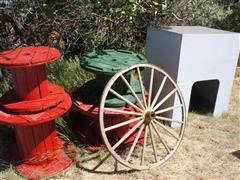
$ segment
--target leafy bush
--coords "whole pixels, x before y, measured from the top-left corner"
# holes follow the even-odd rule
[[[146,32],[147,27],[152,24],[161,25],[200,25],[238,31],[239,27],[237,23],[239,23],[239,2],[234,4],[234,1],[220,0],[147,0],[143,1],[133,0],[75,0],[69,1],[65,0],[51,1],[43,0],[37,1],[35,0],[27,2],[22,0],[20,1],[15,1],[7,7],[0,8],[0,21],[2,32],[0,35],[0,49],[5,49],[27,44],[44,44],[54,46],[60,48],[64,54],[81,54],[95,49],[112,48],[118,48],[129,49],[138,52],[144,52],[144,48]]]
[[[221,6],[216,3],[216,0],[189,0],[187,4],[183,6],[183,8],[180,13],[180,17],[181,16],[183,20],[183,24],[190,25],[194,25],[212,27],[216,27],[215,22],[225,20],[223,19],[227,17],[226,9],[225,11],[224,6]]]
[[[123,13],[120,17],[119,15],[121,8],[116,7],[110,8],[105,7],[102,5],[94,2],[70,1],[34,1],[28,5],[18,2],[13,7],[2,9],[2,17],[8,17],[6,18],[1,18],[2,29],[4,33],[1,34],[2,38],[2,49],[11,48],[21,45],[30,44],[45,44],[54,46],[59,48],[66,54],[81,54],[87,51],[91,51],[95,49],[110,48],[144,49],[139,44],[140,42],[136,40],[135,36],[141,36],[133,27],[133,23],[128,23],[128,18],[133,17],[130,15],[125,17]],[[125,10],[120,12],[130,12],[129,6],[125,5]]]
[[[226,11],[227,17],[221,21],[217,22],[221,28],[227,30],[236,32],[240,32],[240,1],[236,1],[234,4],[234,0],[233,2],[227,5],[227,9]]]

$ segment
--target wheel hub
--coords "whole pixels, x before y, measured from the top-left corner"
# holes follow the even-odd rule
[[[155,120],[155,115],[156,117],[155,112],[149,110],[145,112],[147,113],[144,114],[144,123],[148,125],[149,123],[150,125],[150,123],[154,118]]]

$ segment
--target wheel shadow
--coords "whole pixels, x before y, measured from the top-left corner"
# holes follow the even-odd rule
[[[128,169],[115,160],[111,155],[105,148],[101,139],[98,134],[93,131],[94,127],[92,127],[92,122],[88,120],[84,116],[80,116],[75,110],[71,110],[67,116],[63,116],[64,122],[68,122],[62,129],[67,130],[65,129],[69,129],[71,133],[62,132],[62,134],[67,134],[67,138],[73,143],[76,148],[75,151],[75,157],[72,158],[75,163],[77,168],[87,172],[99,174],[123,174],[130,173],[138,171],[136,170]]]
[[[240,150],[238,150],[231,153],[231,154],[239,159],[240,159]]]
[[[93,156],[79,160],[76,163],[76,167],[88,172],[92,173],[101,174],[110,174],[108,175],[115,174],[123,174],[136,172],[139,170],[128,169],[124,167],[124,170],[121,164],[114,159],[115,160],[112,160],[111,164],[107,163],[107,162],[110,158],[113,159],[111,156],[112,155],[108,152],[103,156],[98,153],[97,153]],[[91,166],[84,164],[92,164]],[[104,163],[106,163],[105,166],[104,165]],[[93,162],[95,163],[90,163]],[[106,167],[107,165],[107,168],[104,167]],[[113,167],[110,167],[111,166]]]

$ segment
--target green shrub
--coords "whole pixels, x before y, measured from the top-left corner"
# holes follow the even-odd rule
[[[217,22],[217,23],[221,29],[223,29],[236,32],[240,32],[240,1],[237,1],[239,2],[229,4],[226,11],[227,17],[221,21]]]
[[[62,0],[55,0],[51,1],[43,0],[38,1],[34,0],[27,3],[22,0],[20,1],[14,1],[14,5],[10,8],[0,9],[0,21],[2,32],[0,35],[0,49],[12,48],[24,44],[42,44],[58,47],[64,54],[77,55],[98,49],[115,48],[121,48],[131,50],[138,52],[144,52],[144,47],[147,27],[152,24],[163,26],[166,25],[199,25],[211,27],[222,28],[228,30],[239,31],[239,2],[235,3],[233,1],[221,0],[147,0],[143,1],[133,0],[75,0],[70,1]],[[7,21],[8,18],[13,20],[18,25],[17,28]],[[1,43],[1,38],[6,41]]]
[[[223,19],[227,17],[226,11],[223,6],[221,6],[215,1],[217,0],[191,0],[186,3],[180,11],[179,13],[181,18],[183,19],[183,25],[195,25],[200,26],[215,27],[215,23],[218,21],[220,21],[225,20]]]

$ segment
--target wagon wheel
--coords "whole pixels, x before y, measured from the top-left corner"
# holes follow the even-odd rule
[[[101,98],[99,115],[101,135],[106,146],[112,156],[122,164],[130,168],[140,170],[153,168],[162,164],[174,154],[182,140],[185,127],[186,117],[184,101],[179,88],[172,78],[163,70],[154,65],[148,64],[137,64],[120,71],[113,76],[107,84],[104,90]],[[105,102],[108,95],[113,95],[124,102],[136,111],[123,110],[112,107],[107,107]],[[114,83],[120,80],[123,82],[129,90],[132,96],[136,98],[136,103],[131,102],[115,90],[112,88]],[[128,120],[109,126],[108,120],[105,116],[110,112],[129,116]],[[131,125],[133,126],[114,143],[109,139],[108,133],[122,127]],[[132,78],[138,80],[141,91],[140,92],[141,95],[137,94],[129,81],[124,77],[130,73],[129,72],[133,73]],[[134,136],[134,140],[126,147],[122,148],[124,143],[132,136]],[[143,72],[145,81],[143,81]],[[172,127],[168,125],[172,123]]]

